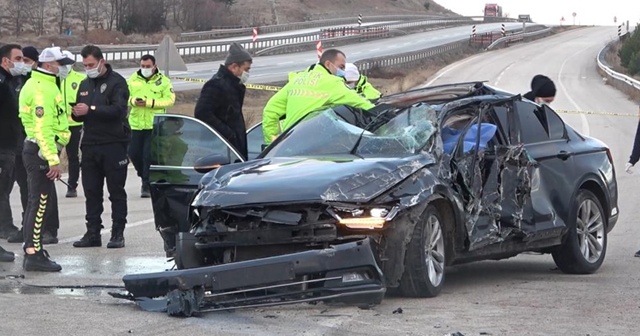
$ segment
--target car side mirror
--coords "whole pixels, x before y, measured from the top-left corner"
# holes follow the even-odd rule
[[[202,157],[197,160],[194,166],[194,170],[200,173],[204,174],[223,165],[229,164],[230,162],[229,158],[225,156],[218,154],[212,154],[207,156]]]

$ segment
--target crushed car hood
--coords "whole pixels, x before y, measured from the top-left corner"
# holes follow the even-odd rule
[[[202,182],[202,190],[193,201],[192,206],[229,207],[252,204],[284,203],[313,201],[356,202],[367,202],[383,193],[424,167],[433,163],[434,159],[429,155],[417,155],[403,158],[384,158],[364,159],[355,157],[325,158],[282,158],[262,159],[220,168],[206,175]]]

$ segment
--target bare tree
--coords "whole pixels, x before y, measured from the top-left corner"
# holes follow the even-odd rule
[[[58,15],[58,22],[59,34],[63,34],[63,32],[65,24],[65,20],[68,14],[70,7],[70,1],[68,0],[56,0],[56,7]]]
[[[94,1],[90,0],[75,0],[74,5],[76,13],[80,20],[81,20],[84,32],[86,33],[88,32],[92,16],[92,12],[93,6]]]
[[[36,35],[42,35],[45,31],[45,19],[47,18],[46,11],[46,7],[47,3],[46,0],[19,0],[19,6],[24,6],[24,13],[28,23],[31,25]]]

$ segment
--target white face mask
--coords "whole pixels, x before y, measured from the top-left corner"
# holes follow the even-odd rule
[[[61,80],[64,80],[68,75],[70,71],[70,68],[67,66],[59,66],[59,71],[57,75]]]
[[[25,62],[12,62],[14,66],[8,70],[12,76],[19,76],[24,74],[25,68],[26,67],[24,63]]]
[[[239,75],[240,81],[240,83],[243,84],[247,82],[249,78],[250,74],[247,71],[243,71],[242,75],[240,77]]]
[[[348,83],[346,84],[350,89],[354,89],[356,85],[356,83]]]
[[[100,62],[97,67],[92,69],[86,69],[86,73],[87,77],[94,79],[100,76],[100,66],[101,68]]]
[[[23,68],[22,75],[28,75],[33,70],[32,65],[28,64],[25,63]]]
[[[142,76],[146,78],[150,78],[153,74],[154,73],[154,69],[152,68],[140,68]]]

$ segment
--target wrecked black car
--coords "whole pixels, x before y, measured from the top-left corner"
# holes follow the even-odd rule
[[[604,143],[577,133],[551,109],[479,82],[422,88],[382,98],[372,111],[361,111],[342,106],[313,112],[262,151],[262,133],[259,125],[248,131],[251,158],[246,162],[213,130],[194,118],[177,115],[157,115],[153,132],[151,177],[154,216],[168,254],[174,255],[178,270],[125,276],[123,280],[132,297],[152,297],[169,295],[169,312],[189,315],[193,312],[296,302],[346,302],[360,304],[378,304],[388,288],[410,297],[434,297],[442,290],[447,266],[474,261],[509,258],[526,251],[549,253],[563,272],[580,274],[596,272],[605,258],[608,234],[618,219],[616,176],[610,151]]]

